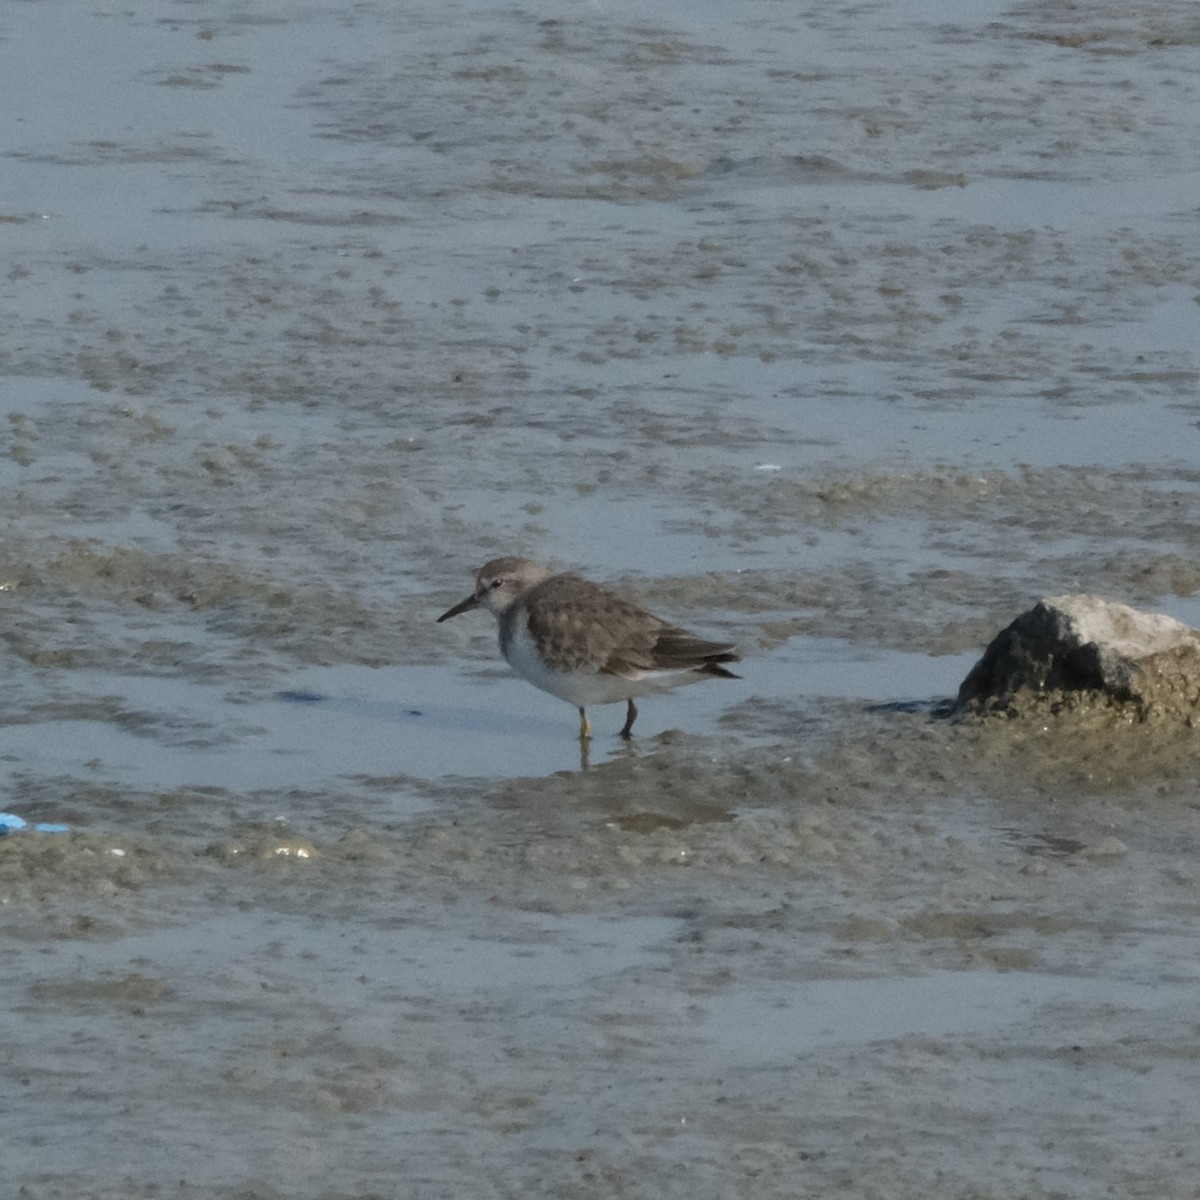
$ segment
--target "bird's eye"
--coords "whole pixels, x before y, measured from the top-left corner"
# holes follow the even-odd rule
[[[497,589],[501,587],[503,582],[501,579],[497,578],[492,581],[491,585],[490,585],[492,589]]]

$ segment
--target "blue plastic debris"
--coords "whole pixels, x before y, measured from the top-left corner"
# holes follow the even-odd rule
[[[15,814],[6,812],[0,812],[0,837],[12,832],[27,830],[43,833],[64,833],[69,831],[69,826],[61,824],[45,823],[38,823],[31,827],[25,819]]]

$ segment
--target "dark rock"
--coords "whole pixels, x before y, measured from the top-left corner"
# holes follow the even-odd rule
[[[995,638],[960,687],[956,708],[957,712],[998,713],[1014,716],[1051,707],[1093,705],[1125,706],[1136,719],[1163,718],[1190,723],[1200,718],[1200,633],[1168,616],[1146,612],[1084,593],[1043,599]]]

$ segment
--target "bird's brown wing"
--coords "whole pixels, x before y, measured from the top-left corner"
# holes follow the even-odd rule
[[[664,625],[657,633],[650,655],[653,666],[648,669],[667,670],[685,670],[690,669],[721,676],[736,678],[733,672],[729,671],[719,664],[738,661],[740,657],[733,645],[709,641],[681,628]]]
[[[575,575],[562,573],[533,587],[521,601],[527,611],[529,631],[549,667],[559,670],[607,670],[607,665],[614,656],[640,643],[645,634],[638,631],[662,627],[657,618],[609,590]]]
[[[559,670],[591,669],[625,678],[637,678],[649,671],[693,669],[717,675],[733,676],[719,664],[738,660],[734,646],[711,642],[665,622],[608,589],[574,575],[564,574],[550,578],[532,589],[525,598],[530,632],[542,651],[548,665]]]

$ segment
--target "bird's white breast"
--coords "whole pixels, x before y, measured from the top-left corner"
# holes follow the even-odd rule
[[[520,613],[513,622],[507,642],[502,639],[501,648],[509,664],[528,681],[540,689],[579,708],[621,701],[644,694],[661,691],[702,677],[694,671],[647,672],[634,679],[603,673],[595,666],[586,666],[574,671],[553,670],[545,664],[529,631],[526,621]]]

